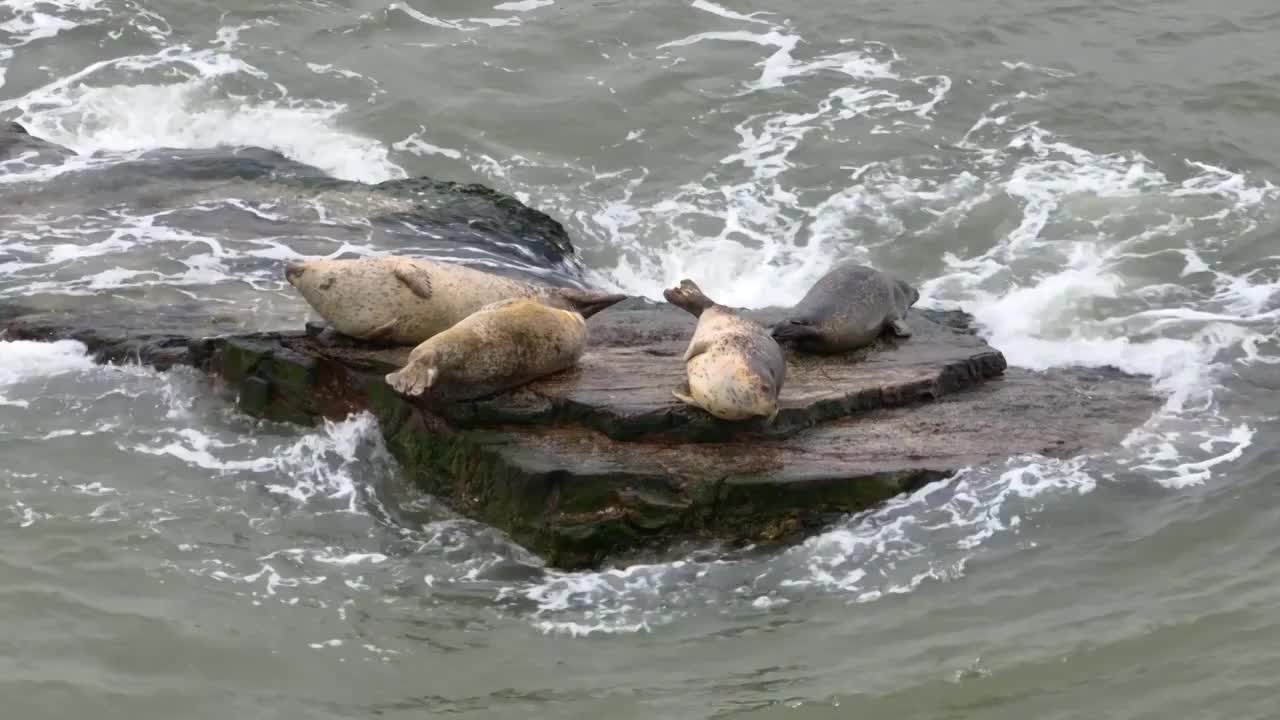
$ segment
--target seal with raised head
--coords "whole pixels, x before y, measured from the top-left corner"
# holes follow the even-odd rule
[[[687,382],[672,394],[683,402],[703,409],[719,419],[734,421],[763,417],[772,422],[778,411],[778,398],[785,379],[785,357],[780,347],[763,326],[710,299],[692,280],[684,279],[679,286],[663,291],[668,302],[687,311],[699,319],[684,358]]]
[[[384,256],[355,259],[321,259],[290,263],[285,270],[286,279],[303,297],[312,308],[341,334],[358,339],[396,345],[416,345],[452,326],[486,305],[506,299],[533,297],[550,290],[513,279],[456,264],[399,256]]]
[[[834,353],[850,351],[870,345],[886,332],[901,338],[911,337],[911,331],[906,322],[907,311],[919,298],[919,292],[904,281],[870,267],[847,261],[837,265],[820,278],[783,320],[772,327],[772,336],[781,343],[792,345],[802,351],[816,353]]]
[[[624,295],[572,289],[551,289],[536,298],[516,298],[490,304],[420,344],[412,351],[404,367],[385,376],[386,382],[399,393],[413,398],[429,391],[431,397],[446,400],[476,399],[514,388],[539,378],[572,367],[585,351],[587,339],[586,318],[624,299]]]

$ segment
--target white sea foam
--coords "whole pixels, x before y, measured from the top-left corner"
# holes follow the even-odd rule
[[[169,456],[201,469],[233,474],[246,472],[268,474],[275,480],[263,484],[267,491],[289,498],[301,506],[308,506],[318,500],[330,506],[335,501],[348,512],[363,512],[359,503],[362,496],[352,473],[361,462],[356,451],[371,442],[378,448],[376,422],[371,414],[363,413],[339,422],[325,421],[321,430],[304,434],[291,444],[277,449],[272,454],[252,457],[234,457],[245,453],[242,444],[222,442],[199,428],[179,428],[166,433],[171,437],[152,443],[134,443],[129,449],[146,455]],[[315,505],[317,512],[325,506]],[[360,556],[367,560],[375,556]]]
[[[394,2],[387,6],[387,13],[399,12],[424,25],[442,29],[466,32],[474,32],[482,29],[518,25],[522,24],[520,18],[515,16],[500,18],[473,17],[462,19],[450,19],[434,16],[417,9],[408,3],[402,2]],[[494,8],[499,10],[524,11],[538,7],[527,3],[505,3]]]
[[[8,36],[6,41],[0,45],[0,88],[5,85],[7,66],[16,49],[29,44],[55,37],[63,32],[85,25],[100,22],[111,14],[103,7],[101,0],[2,0],[0,4],[0,31]]]
[[[40,110],[34,102],[22,119],[32,132],[85,154],[100,151],[120,153],[163,147],[199,148],[223,145],[266,147],[345,179],[375,182],[405,176],[401,169],[387,159],[387,151],[380,143],[337,129],[334,121],[347,109],[344,104],[320,101],[296,102],[285,99],[246,103],[216,98],[206,78],[165,85],[114,85],[102,87],[79,85],[57,92],[57,105]]]
[[[962,576],[970,556],[993,538],[1020,532],[1027,515],[1036,513],[1051,499],[1092,492],[1099,480],[1087,457],[1068,461],[1030,456],[1011,460],[1004,468],[967,468],[946,482],[930,484],[914,493],[889,500],[880,507],[853,516],[829,530],[776,555],[738,559],[686,560],[593,572],[549,573],[543,581],[528,586],[508,588],[503,595],[534,602],[533,623],[542,632],[572,636],[646,632],[707,608],[776,612],[790,604],[795,596],[816,591],[832,593],[861,604],[912,591],[927,583],[948,582]]]
[[[339,422],[325,421],[322,432],[307,434],[273,458],[280,476],[290,479],[291,484],[269,483],[266,488],[304,505],[316,497],[340,501],[348,512],[361,512],[359,501],[361,497],[353,473],[358,465],[357,450],[366,443],[377,442],[377,422],[369,413],[363,413]]]
[[[995,202],[1012,202],[1015,214],[1007,232],[969,251],[948,248],[935,275],[919,278],[925,307],[963,307],[975,315],[981,332],[1017,367],[1040,370],[1068,366],[1112,367],[1149,376],[1163,405],[1118,451],[1071,460],[1016,458],[1003,467],[966,469],[949,481],[891,501],[760,564],[683,561],[599,572],[551,574],[538,584],[508,588],[506,595],[532,602],[538,629],[571,635],[650,630],[706,603],[723,606],[724,594],[699,594],[725,577],[749,578],[741,597],[759,611],[785,606],[786,593],[824,589],[865,603],[963,575],[967,560],[995,539],[1018,532],[1045,503],[1092,492],[1120,469],[1173,490],[1212,481],[1253,445],[1257,429],[1221,408],[1217,396],[1234,362],[1276,363],[1264,350],[1278,339],[1280,285],[1274,272],[1232,271],[1216,258],[1229,239],[1258,229],[1260,213],[1274,212],[1280,193],[1271,182],[1192,160],[1185,179],[1173,179],[1138,152],[1102,154],[1068,142],[1044,127],[1015,120],[1026,92],[996,103],[958,143],[975,161],[947,177],[918,177],[899,161],[850,167],[849,185],[819,199],[789,182],[796,154],[847,119],[883,117],[882,128],[937,114],[952,84],[948,77],[908,75],[909,59],[862,45],[799,61],[795,30],[700,1],[695,8],[747,26],[703,31],[665,43],[668,52],[704,42],[761,46],[760,75],[743,81],[744,93],[799,85],[836,70],[850,80],[809,111],[765,113],[738,122],[736,147],[723,154],[722,164],[746,170],[692,178],[663,198],[647,192],[645,167],[597,174],[599,195],[593,206],[576,196],[573,220],[624,255],[606,275],[621,289],[653,297],[682,277],[694,277],[722,302],[748,306],[792,303],[836,260],[848,257],[876,265],[915,234],[947,233]],[[1133,272],[1156,255],[1180,258],[1185,267],[1179,284]],[[1019,62],[1008,66],[1059,80],[1070,74]],[[507,175],[491,160],[475,168]],[[925,89],[926,96],[906,96],[908,88]]]
[[[720,158],[719,169],[683,184],[673,193],[641,202],[638,198],[651,196],[644,167],[625,171],[625,175],[598,174],[592,188],[601,188],[602,198],[584,208],[582,193],[573,196],[571,213],[585,232],[622,253],[619,263],[605,274],[626,291],[660,299],[662,289],[692,275],[719,301],[746,307],[794,302],[837,257],[864,252],[864,247],[893,239],[851,237],[840,218],[865,215],[868,209],[891,224],[897,222],[884,199],[853,189],[838,190],[824,201],[812,203],[810,189],[791,185],[788,176],[798,168],[794,155],[803,148],[842,134],[850,122],[928,123],[951,86],[950,78],[935,75],[905,76],[898,68],[903,61],[892,49],[875,43],[844,43],[801,59],[794,56],[802,38],[785,22],[774,23],[765,12],[745,16],[712,3],[696,3],[695,8],[732,21],[732,29],[704,31],[662,44],[659,49],[671,52],[702,43],[732,43],[764,46],[770,54],[759,62],[759,77],[740,79],[741,94],[765,94],[776,87],[814,85],[818,100],[810,109],[756,113],[738,120],[733,128],[738,142]],[[475,169],[488,170],[503,163],[488,161]],[[845,84],[830,88],[832,77]],[[912,180],[903,178],[910,192]]]
[[[445,29],[456,30],[465,30],[464,26],[455,21],[438,18],[427,14],[416,9],[406,3],[394,2],[387,6],[387,11],[399,11],[419,22],[427,25]]]
[[[338,120],[347,108],[340,102],[292,99],[285,87],[268,79],[265,72],[233,54],[237,33],[219,33],[217,49],[172,44],[157,51],[98,61],[22,96],[0,103],[0,110],[20,110],[20,119],[32,133],[86,154],[101,151],[121,153],[165,147],[188,148],[249,145],[269,148],[342,178],[374,182],[405,176],[403,170],[388,159],[385,145],[339,127]],[[242,98],[223,89],[228,81],[247,81],[261,88],[255,98]],[[157,85],[152,80],[158,73],[178,77],[177,81]]]
[[[165,222],[164,213],[135,215],[126,211],[110,211],[110,229],[103,228],[96,222],[77,217],[39,217],[15,219],[0,237],[30,235],[30,239],[12,247],[28,254],[34,260],[12,270],[27,275],[32,268],[52,268],[77,262],[85,268],[84,274],[66,279],[44,279],[0,289],[0,294],[21,296],[34,291],[48,290],[68,294],[90,295],[103,290],[122,287],[162,286],[166,287],[205,286],[236,280],[226,264],[233,256],[220,239],[181,229]],[[108,258],[122,258],[149,250],[170,261],[154,269],[138,270],[110,266]],[[174,267],[174,272],[163,272],[160,267]],[[86,243],[87,236],[102,238]]]
[[[432,144],[425,139],[426,128],[420,126],[420,130],[391,145],[395,150],[412,152],[417,155],[440,155],[452,159],[460,159],[463,155],[461,151]]]
[[[723,6],[708,0],[695,0],[690,4],[693,8],[729,19],[760,24],[769,24],[767,20],[758,19],[757,16],[764,15],[771,15],[774,13],[760,11],[749,14],[743,14],[728,9]]]
[[[15,341],[0,340],[0,406],[26,408],[30,406],[30,400],[6,397],[6,389],[27,381],[89,370],[94,364],[83,343],[72,340],[63,340],[50,343],[19,340]]]
[[[73,340],[62,340],[54,342],[39,342],[20,340],[10,341],[0,340],[0,387],[11,386],[27,380],[84,371],[94,367],[94,362],[87,354],[87,348],[83,343]]]
[[[550,6],[555,4],[555,0],[518,0],[516,1],[499,3],[492,8],[496,10],[515,12],[528,12],[536,9],[542,7]]]

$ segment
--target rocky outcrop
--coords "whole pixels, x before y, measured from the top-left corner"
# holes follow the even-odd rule
[[[76,154],[72,150],[43,140],[29,134],[23,126],[15,122],[0,123],[0,163],[13,160],[22,160],[32,165],[54,164]]]
[[[211,148],[161,148],[107,162],[84,162],[30,184],[0,186],[0,215],[38,209],[53,216],[97,213],[105,208],[126,207],[132,212],[165,215],[165,223],[214,238],[294,235],[342,243],[373,244],[456,260],[480,262],[492,271],[560,285],[579,285],[582,269],[571,240],[560,222],[510,196],[483,185],[415,177],[368,183],[333,178],[319,168],[290,159],[277,151],[256,147],[219,147]],[[39,165],[60,165],[77,153],[32,135],[19,123],[0,124],[0,170],[14,173]]]
[[[377,349],[345,341],[315,326],[296,332],[220,335],[202,318],[100,318],[0,309],[8,337],[44,340],[74,338],[84,342],[100,362],[141,361],[161,368],[186,363],[214,373],[235,388],[241,408],[256,416],[307,423],[364,409],[376,415],[389,450],[420,486],[464,514],[497,526],[555,566],[574,569],[687,540],[784,541],[802,536],[843,514],[860,510],[970,466],[1029,452],[1060,457],[1117,443],[1156,406],[1146,381],[1111,370],[1076,370],[1035,373],[1006,369],[1003,356],[967,330],[963,314],[912,312],[913,338],[884,344],[852,357],[790,357],[781,411],[774,425],[724,423],[675,401],[669,392],[682,378],[681,354],[694,325],[690,316],[669,306],[631,299],[589,320],[593,343],[578,367],[494,398],[448,405],[410,402],[392,392],[381,376],[402,363],[409,349]],[[749,312],[767,323],[777,312]]]

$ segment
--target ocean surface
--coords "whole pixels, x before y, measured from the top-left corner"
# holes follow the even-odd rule
[[[854,257],[917,283],[925,307],[963,307],[1015,367],[1112,366],[1147,375],[1163,404],[1117,448],[1065,461],[1031,456],[976,468],[838,524],[790,550],[728,552],[705,547],[681,559],[582,573],[551,572],[497,531],[455,516],[402,479],[367,415],[308,429],[247,419],[217,387],[193,371],[94,366],[79,344],[0,341],[0,711],[5,719],[669,718],[1104,719],[1276,718],[1280,713],[1280,336],[1280,9],[1273,0],[727,2],[267,0],[0,0],[0,117],[79,154],[20,153],[0,160],[0,304],[144,311],[200,307],[243,327],[298,328],[308,314],[279,271],[290,258],[410,251],[518,272],[553,275],[650,296],[688,275],[722,302],[751,307],[794,302],[834,261]],[[564,222],[577,254],[531,253],[498,240],[458,246],[392,220],[405,204],[372,184],[421,176],[493,186]],[[349,180],[320,189],[244,175],[250,145],[265,168]]]

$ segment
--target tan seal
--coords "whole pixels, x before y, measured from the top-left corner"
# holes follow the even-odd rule
[[[854,350],[870,345],[886,332],[901,338],[911,337],[911,330],[905,321],[908,309],[920,298],[918,291],[906,283],[878,270],[851,262],[845,262],[837,265],[820,279],[782,321],[772,327],[772,336],[781,343],[793,345],[798,350],[816,353],[836,353]]]
[[[667,301],[693,314],[699,320],[685,355],[687,384],[672,393],[681,401],[703,409],[718,418],[730,421],[764,417],[771,423],[778,410],[778,398],[785,379],[785,359],[782,350],[765,328],[708,298],[692,280],[684,279],[678,287],[663,291]]]
[[[457,323],[486,305],[506,299],[535,296],[546,289],[513,279],[455,264],[400,256],[387,256],[355,259],[322,259],[291,263],[285,269],[286,280],[296,288],[311,307],[341,334],[358,339],[398,345],[416,345]]]
[[[430,391],[431,397],[447,400],[475,399],[504,391],[573,366],[584,352],[587,340],[586,318],[624,299],[625,295],[570,289],[553,289],[537,298],[518,298],[490,304],[417,346],[404,367],[385,376],[386,382],[399,393],[413,397]]]

